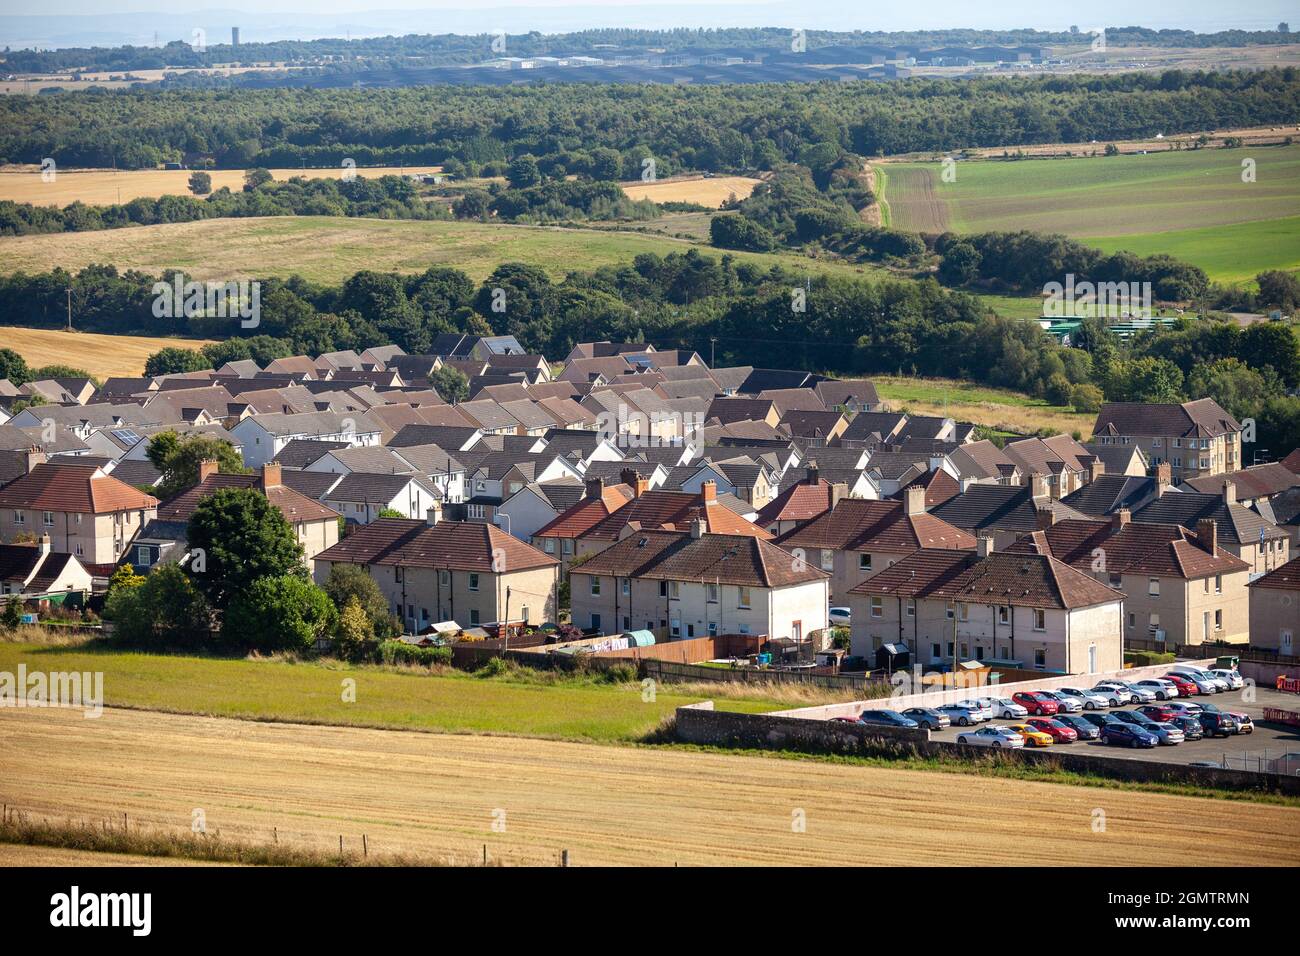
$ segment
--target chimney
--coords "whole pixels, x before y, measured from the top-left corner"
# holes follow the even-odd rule
[[[923,486],[915,484],[909,486],[905,489],[904,512],[908,517],[925,513],[925,497],[926,491]]]
[[[1056,515],[1054,510],[1050,507],[1039,507],[1036,512],[1036,526],[1037,530],[1046,530],[1051,528],[1054,524]]]
[[[602,478],[596,477],[597,478],[588,479],[585,484],[586,492],[586,498],[589,500],[601,500],[603,496],[604,482]]]
[[[1105,473],[1105,463],[1099,458],[1094,457],[1089,464],[1088,469],[1088,482],[1095,481]]]
[[[37,465],[46,463],[47,459],[46,453],[38,448],[34,446],[26,450],[26,467],[25,472],[30,473]]]
[[[38,544],[40,553],[45,554],[49,554],[51,551],[51,538],[48,532],[41,535]]]
[[[849,491],[847,483],[836,483],[831,486],[830,503],[830,509],[833,510],[839,502],[849,496]]]
[[[705,522],[701,519],[697,518],[690,521],[690,532],[692,539],[701,539],[706,530]]]
[[[201,483],[210,476],[218,473],[218,462],[213,459],[205,459],[200,461],[199,466],[199,482]]]
[[[995,550],[995,539],[991,536],[982,535],[977,538],[977,556],[982,559],[990,556]]]
[[[1119,531],[1129,524],[1131,519],[1131,513],[1129,509],[1125,508],[1121,508],[1111,515],[1111,526],[1114,531]]]
[[[1045,476],[1038,474],[1030,476],[1031,497],[1036,498],[1042,498],[1049,497],[1049,490]]]
[[[442,519],[442,503],[436,499],[426,512],[426,522],[427,526],[432,527],[436,526]]]
[[[1215,555],[1217,548],[1217,524],[1214,519],[1204,518],[1197,522],[1197,537],[1200,544],[1210,555]]]
[[[1160,498],[1169,489],[1171,482],[1171,465],[1167,462],[1161,462],[1156,469],[1156,498]]]
[[[646,494],[650,489],[649,484],[649,479],[638,476],[635,482],[635,497],[639,498]]]
[[[1223,483],[1223,499],[1225,504],[1230,505],[1236,504],[1237,500],[1236,493],[1235,482],[1230,479],[1225,479]]]
[[[705,506],[713,506],[716,502],[717,498],[716,491],[716,482],[709,480],[702,483],[701,488],[701,496]]]
[[[266,463],[262,465],[261,476],[261,484],[263,489],[279,487],[282,485],[282,469],[280,463]]]
[[[808,463],[806,471],[806,483],[810,485],[816,485],[820,479],[820,473],[818,465],[815,459],[811,459]]]
[[[635,469],[629,468],[625,468],[620,470],[620,482],[634,489],[637,487],[639,475]]]

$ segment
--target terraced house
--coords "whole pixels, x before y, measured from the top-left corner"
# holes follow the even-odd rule
[[[573,623],[591,632],[611,633],[644,628],[671,640],[739,633],[800,640],[827,626],[829,576],[766,540],[749,535],[707,534],[703,519],[693,519],[686,531],[637,530],[570,572]]]
[[[1137,403],[1110,403],[1103,405],[1094,426],[1094,442],[1104,445],[1139,446],[1153,466],[1166,462],[1170,463],[1174,484],[1209,475],[1216,475],[1237,470],[1242,466],[1241,425],[1211,398],[1177,404]]]

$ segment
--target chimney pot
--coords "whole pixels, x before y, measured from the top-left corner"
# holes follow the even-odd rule
[[[1223,483],[1223,499],[1225,503],[1231,505],[1237,502],[1236,493],[1235,482],[1230,479],[1225,479]]]
[[[911,516],[925,513],[925,488],[920,485],[910,485],[905,490],[905,514]]]
[[[637,483],[639,476],[636,470],[632,468],[623,468],[620,472],[620,481],[625,484],[635,489],[637,487]]]
[[[1111,525],[1114,530],[1119,530],[1128,525],[1131,519],[1131,513],[1129,509],[1125,508],[1121,508],[1112,514],[1111,519]]]
[[[599,500],[603,497],[604,483],[603,478],[597,477],[586,480],[586,497],[590,500]]]
[[[815,459],[811,459],[808,463],[806,471],[806,484],[815,485],[820,481],[820,474],[818,465]]]
[[[1039,507],[1036,512],[1036,528],[1039,530],[1046,530],[1050,528],[1054,525],[1056,515],[1054,510],[1049,507]]]
[[[995,539],[990,536],[983,535],[978,537],[977,542],[977,553],[980,558],[986,558],[995,551]]]
[[[427,526],[432,527],[436,526],[442,519],[442,505],[440,501],[435,500],[431,506],[426,510],[426,522]]]
[[[705,522],[701,519],[697,518],[690,521],[690,534],[693,539],[700,539],[704,535],[706,528]]]
[[[50,554],[52,546],[51,538],[48,532],[41,534],[38,544],[39,549],[42,554]]]
[[[1156,497],[1159,498],[1167,491],[1171,483],[1171,465],[1167,462],[1161,462],[1156,469]]]
[[[1197,522],[1197,537],[1203,549],[1210,555],[1215,555],[1217,548],[1217,524],[1214,519],[1204,518]]]
[[[282,466],[278,463],[266,463],[262,466],[261,477],[261,482],[263,489],[278,487],[282,486]]]
[[[1095,481],[1105,474],[1105,463],[1099,458],[1093,458],[1088,467],[1088,478],[1089,482]]]
[[[199,483],[205,481],[209,476],[217,474],[219,469],[217,461],[213,459],[205,459],[199,462]]]
[[[710,480],[702,483],[701,490],[702,499],[705,505],[708,506],[715,504],[717,499],[716,488],[716,483]]]

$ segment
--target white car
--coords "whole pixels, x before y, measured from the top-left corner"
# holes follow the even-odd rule
[[[1084,704],[1082,700],[1063,693],[1058,690],[1056,691],[1041,691],[1039,692],[1058,703],[1059,712],[1064,713],[1076,713],[1081,712],[1084,708]]]
[[[1131,702],[1135,704],[1155,702],[1156,698],[1155,691],[1150,688],[1140,687],[1132,683],[1116,680],[1102,681],[1099,686],[1112,686],[1129,692],[1132,696]]]
[[[1230,690],[1238,690],[1243,689],[1245,685],[1245,681],[1241,674],[1234,670],[1214,670],[1210,672],[1226,682]]]
[[[1110,699],[1104,695],[1090,690],[1068,687],[1057,688],[1057,694],[1080,700],[1085,710],[1099,710],[1110,706]]]
[[[977,702],[991,710],[997,719],[1023,719],[1029,716],[1027,709],[1010,698],[978,698]]]
[[[1154,693],[1156,700],[1167,700],[1176,698],[1180,696],[1177,687],[1173,682],[1160,678],[1154,678],[1135,682],[1135,687]]]
[[[1133,693],[1123,686],[1116,684],[1107,684],[1103,683],[1091,688],[1091,692],[1106,697],[1109,707],[1118,707],[1133,701],[1134,697]]]
[[[1191,682],[1196,686],[1198,693],[1205,695],[1211,695],[1227,689],[1227,685],[1204,672],[1194,671],[1175,670],[1168,673]]]
[[[963,732],[956,738],[959,744],[997,748],[1022,748],[1025,742],[1023,736],[1007,727],[994,725],[990,725],[971,732]]]
[[[851,612],[849,607],[830,607],[828,613],[828,623],[832,626],[838,626],[842,627],[851,625]]]
[[[970,699],[967,699],[956,702],[957,706],[962,707],[966,707],[977,712],[981,721],[989,721],[994,719],[994,709],[984,704],[982,700]]]

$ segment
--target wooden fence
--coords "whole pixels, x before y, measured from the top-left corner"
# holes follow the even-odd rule
[[[811,673],[806,671],[742,667],[735,668],[707,666],[646,659],[641,661],[642,672],[647,677],[669,682],[692,682],[697,681],[759,683],[782,683],[803,684],[835,690],[852,691],[864,698],[885,696],[893,686],[887,681],[876,678]]]

